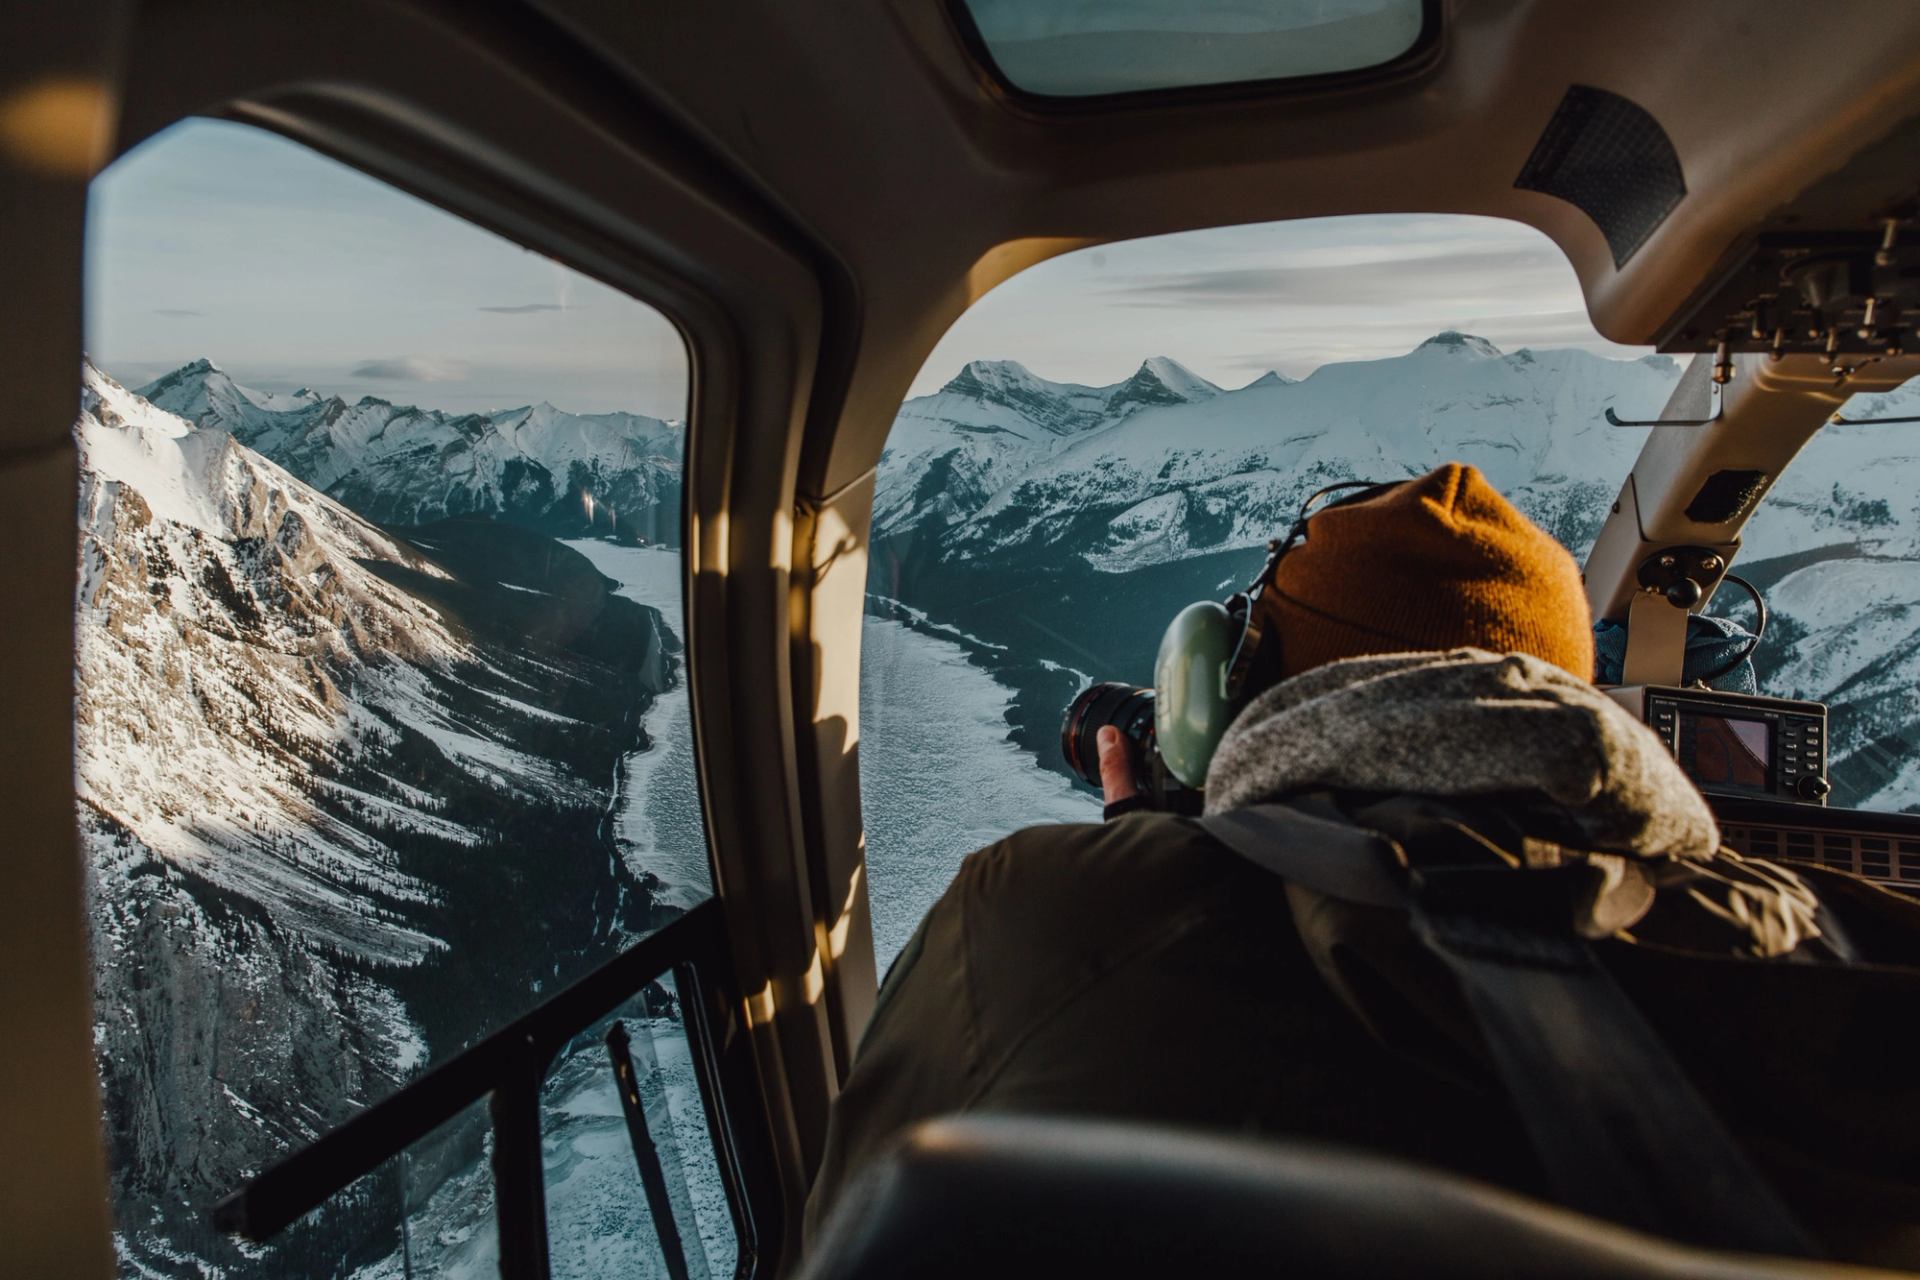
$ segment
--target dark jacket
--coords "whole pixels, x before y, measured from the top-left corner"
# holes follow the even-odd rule
[[[1231,1131],[1336,1142],[1441,1166],[1544,1197],[1546,1182],[1449,980],[1420,954],[1397,917],[1314,898],[1238,857],[1190,819],[1138,813],[1107,824],[1030,828],[971,856],[893,967],[835,1112],[808,1216],[811,1231],[858,1168],[917,1120],[961,1110],[1148,1118]],[[1580,806],[1515,793],[1454,795],[1459,813],[1532,859],[1577,833],[1656,878],[1697,877],[1636,924],[1647,936],[1601,941],[1602,956],[1765,1172],[1837,1257],[1920,1264],[1920,1085],[1915,1078],[1920,904],[1831,873],[1802,877],[1718,853],[1717,835],[1696,794],[1674,801],[1680,812],[1634,815],[1634,794],[1672,784],[1634,736],[1598,710],[1598,761],[1607,775]],[[1492,677],[1515,685],[1528,711],[1538,711],[1551,675],[1490,669],[1478,674],[1456,668],[1401,686],[1390,701],[1400,716],[1418,689]],[[1247,756],[1247,740],[1303,701],[1235,723],[1240,742],[1222,745],[1272,773],[1286,746]],[[1817,890],[1826,924],[1865,964],[1794,963],[1825,945],[1809,911]],[[1393,821],[1379,790],[1330,791],[1358,820]],[[1690,859],[1645,856],[1651,842],[1699,845]],[[1428,788],[1451,786],[1443,763],[1428,766]],[[1539,753],[1524,731],[1508,731],[1510,748]],[[1280,786],[1326,786],[1278,768]],[[1209,794],[1235,792],[1235,779],[1209,777]],[[1343,695],[1355,682],[1323,679],[1314,688]],[[1518,756],[1490,767],[1511,782]],[[1242,801],[1271,792],[1241,784]]]

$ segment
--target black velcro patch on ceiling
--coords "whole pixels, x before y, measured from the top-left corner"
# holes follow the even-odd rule
[[[1576,85],[1569,88],[1514,184],[1518,189],[1539,191],[1568,201],[1590,216],[1608,241],[1616,268],[1624,265],[1687,193],[1678,157],[1667,135],[1652,115],[1624,97],[1598,88]]]
[[[1772,480],[1770,473],[1755,470],[1722,469],[1708,477],[1685,510],[1686,519],[1701,524],[1722,524],[1745,516],[1755,508]]]

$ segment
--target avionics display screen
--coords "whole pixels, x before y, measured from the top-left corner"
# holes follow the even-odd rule
[[[1768,792],[1773,754],[1773,727],[1769,722],[1682,710],[1679,717],[1677,756],[1683,768],[1698,786],[1739,788]]]

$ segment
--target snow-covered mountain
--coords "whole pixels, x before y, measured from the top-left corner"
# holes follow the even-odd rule
[[[1615,402],[1659,405],[1678,377],[1678,366],[1666,356],[1616,362],[1574,350],[1500,352],[1481,338],[1445,332],[1400,358],[1326,365],[1298,383],[1266,376],[1237,391],[1207,390],[1136,403],[1135,412],[1097,423],[1068,440],[999,446],[984,498],[949,504],[940,554],[957,559],[995,560],[1065,547],[1102,568],[1134,567],[1234,547],[1258,545],[1287,523],[1305,493],[1338,479],[1411,476],[1455,456],[1472,460],[1570,545],[1588,540],[1643,437],[1605,424],[1602,413]],[[958,472],[966,445],[951,436],[881,468],[880,533],[897,532],[928,504],[899,502],[900,491],[944,470]],[[947,422],[970,421],[952,384],[933,400]],[[903,424],[935,407],[916,400],[902,410]],[[1158,364],[1150,360],[1130,386]]]
[[[1289,385],[1299,380],[1283,376],[1276,370],[1268,370],[1240,389],[1244,390],[1281,385]]]
[[[189,1257],[241,1261],[205,1224],[205,1208],[255,1171],[534,1002],[542,981],[564,983],[658,920],[649,889],[612,851],[602,829],[618,759],[638,741],[637,713],[669,680],[673,644],[655,611],[616,597],[584,558],[534,531],[471,517],[390,535],[222,432],[165,413],[87,365],[76,432],[80,452],[76,779],[94,922],[96,1026],[123,1258],[143,1274],[169,1274]],[[260,1265],[273,1274],[303,1274],[309,1244],[338,1262],[339,1244],[299,1228]],[[379,1249],[385,1237],[374,1231],[352,1247]]]
[[[928,526],[936,530],[964,519],[1039,459],[1071,440],[1102,429],[1151,407],[1200,403],[1222,394],[1221,389],[1167,357],[1152,357],[1125,381],[1102,387],[1048,381],[1012,361],[972,361],[937,393],[908,400],[898,412],[880,463],[873,526],[882,535],[904,533]]]
[[[495,513],[556,533],[621,533],[652,541],[677,542],[684,432],[682,424],[629,413],[574,415],[546,403],[483,414],[450,415],[365,397],[352,404],[305,389],[289,393],[266,393],[242,386],[217,366],[201,358],[139,389],[143,399],[196,425],[221,430],[367,517],[386,524],[411,525],[468,513]]]

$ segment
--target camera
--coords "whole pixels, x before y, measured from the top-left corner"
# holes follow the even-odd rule
[[[1130,744],[1135,787],[1153,810],[1195,814],[1202,811],[1203,791],[1183,784],[1167,767],[1158,748],[1156,725],[1156,689],[1108,681],[1095,683],[1079,694],[1067,708],[1062,731],[1062,753],[1072,773],[1095,788],[1102,787],[1096,734],[1103,727],[1113,724]]]
[[[1243,593],[1223,604],[1206,600],[1189,605],[1174,617],[1164,634],[1155,663],[1155,683],[1151,688],[1111,681],[1094,684],[1077,696],[1067,710],[1062,732],[1062,752],[1072,773],[1096,787],[1101,786],[1097,742],[1098,730],[1112,724],[1133,747],[1135,789],[1152,809],[1193,815],[1202,812],[1206,771],[1220,738],[1239,709],[1248,672],[1258,668],[1260,628],[1250,620],[1251,597]]]

